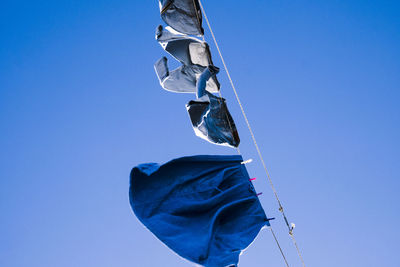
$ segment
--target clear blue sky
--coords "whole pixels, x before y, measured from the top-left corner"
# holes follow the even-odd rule
[[[129,171],[135,165],[145,162],[164,162],[180,156],[202,154],[235,154],[235,150],[210,144],[194,136],[184,105],[194,96],[169,93],[160,88],[152,64],[165,53],[154,40],[154,29],[160,22],[157,1],[93,1],[3,0],[0,6],[0,266],[9,267],[129,267],[183,267],[191,265],[174,254],[140,224],[130,209],[128,198]],[[377,0],[327,1],[219,1],[203,0],[209,16],[275,184],[290,220],[297,224],[296,234],[308,267],[398,267],[400,260],[398,255],[400,186],[400,5],[398,1]],[[256,154],[225,74],[221,71],[222,92],[236,121],[242,141],[241,148],[244,158],[256,159],[248,168],[251,176],[258,178],[255,185],[267,214],[277,218],[273,223],[291,266],[301,266],[299,262]],[[239,261],[242,267],[285,266],[269,232],[264,230]],[[215,63],[222,68],[215,47],[211,45]]]

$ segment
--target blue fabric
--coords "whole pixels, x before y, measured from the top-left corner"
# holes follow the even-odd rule
[[[262,227],[269,224],[249,177],[241,156],[194,156],[175,159],[161,166],[155,163],[142,164],[132,169],[130,180],[130,201],[132,209],[140,221],[164,243],[182,257],[201,265],[209,267],[223,267],[231,265],[237,265],[241,251],[250,245]]]
[[[206,89],[207,82],[210,78],[215,76],[219,71],[219,68],[211,65],[209,65],[202,73],[199,77],[196,84],[197,92],[197,94],[196,95],[198,99],[206,95],[207,90]]]
[[[156,39],[165,51],[177,60],[183,64],[175,70],[169,71],[167,60],[167,58],[163,57],[156,62],[154,66],[157,75],[162,88],[168,91],[179,93],[196,93],[196,85],[197,77],[206,69],[208,65],[213,64],[209,47],[207,43],[192,37],[173,33],[159,25],[156,30]],[[209,92],[218,92],[220,87],[217,77],[215,75],[207,82],[206,87]]]
[[[161,17],[164,21],[166,23],[177,31],[185,34],[196,35],[204,35],[204,30],[202,27],[202,16],[198,0],[159,0],[161,7],[160,9]]]
[[[183,65],[169,72],[168,64],[167,63],[168,61],[166,57],[163,57],[156,62],[154,66],[159,81],[162,88],[168,91],[178,93],[196,93],[196,75],[200,74],[204,71],[205,67],[198,65],[194,65],[186,66],[188,65]],[[213,84],[206,87],[212,92],[217,92],[219,87],[219,83],[215,77]]]
[[[200,76],[197,82],[197,99],[189,102],[186,106],[194,131],[197,136],[214,144],[234,147],[238,147],[240,143],[240,139],[237,130],[236,126],[230,113],[227,107],[225,99],[220,97],[215,96],[206,90],[206,82],[220,70],[217,67],[209,65]]]

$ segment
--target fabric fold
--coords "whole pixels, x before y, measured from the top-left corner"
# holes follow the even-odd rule
[[[179,158],[162,165],[154,163],[140,165],[132,169],[130,180],[130,188],[129,193],[131,206],[138,219],[154,234],[169,247],[181,256],[193,262],[209,267],[219,267],[233,265],[237,265],[241,251],[248,247],[258,234],[261,228],[270,225],[250,180],[241,156],[212,156],[203,155]]]
[[[172,27],[175,30],[184,34],[195,35],[200,36],[204,35],[204,30],[202,27],[202,16],[198,0],[159,0],[160,11],[161,17],[165,23]]]
[[[214,144],[234,147],[238,147],[240,143],[240,140],[236,126],[230,113],[227,107],[225,99],[220,97],[215,96],[206,90],[206,81],[208,80],[220,70],[213,66],[209,66],[200,76],[197,82],[197,99],[189,102],[186,106],[195,134],[199,137]]]
[[[156,39],[164,50],[167,52],[183,65],[172,71],[169,71],[167,59],[164,57],[157,61],[154,66],[161,85],[163,89],[173,92],[182,93],[195,93],[197,79],[208,65],[213,65],[211,54],[208,44],[193,37],[176,33],[172,31],[169,27],[163,28],[160,24],[156,30]],[[218,78],[214,77],[207,82],[207,91],[214,93],[219,91],[220,85]]]

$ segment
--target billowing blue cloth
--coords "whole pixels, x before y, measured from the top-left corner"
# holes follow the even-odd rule
[[[130,201],[132,209],[140,221],[164,243],[182,257],[201,265],[209,267],[223,267],[233,265],[237,265],[241,251],[250,245],[262,227],[269,224],[249,177],[241,156],[204,156],[185,157],[173,160],[161,166],[155,163],[142,164],[132,169],[130,180]]]

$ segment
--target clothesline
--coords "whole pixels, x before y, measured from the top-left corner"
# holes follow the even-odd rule
[[[279,209],[289,230],[289,235],[290,235],[295,246],[299,257],[302,263],[303,267],[305,267],[305,263],[298,245],[293,232],[293,227],[289,223],[280,200],[276,189],[273,183],[267,168],[260,149],[257,142],[253,131],[243,107],[232,79],[224,59],[222,53],[215,36],[201,0],[198,0],[202,13],[206,21],[214,42],[226,72],[237,101],[240,107],[241,111],[251,135],[254,144],[261,162],[265,171],[268,180],[278,203]],[[283,257],[287,266],[289,266],[287,262],[286,258],[271,227],[271,231]],[[238,153],[241,154],[239,148],[237,148]],[[219,91],[221,98],[221,92]],[[203,39],[204,41],[204,34]]]

